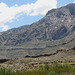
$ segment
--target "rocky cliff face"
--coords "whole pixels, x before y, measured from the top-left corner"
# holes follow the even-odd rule
[[[74,32],[75,34],[75,4],[70,4],[68,5],[60,8],[54,9],[53,9],[49,11],[48,12],[45,17],[40,20],[39,21],[28,26],[24,26],[20,28],[8,30],[8,31],[0,33],[0,45],[8,46],[11,45],[16,46],[16,45],[31,41],[47,41],[58,40],[66,37],[72,34],[74,36],[75,36]]]

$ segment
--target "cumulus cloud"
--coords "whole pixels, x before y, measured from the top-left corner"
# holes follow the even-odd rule
[[[32,16],[42,14],[40,15],[44,15],[48,12],[47,11],[53,8],[56,8],[57,2],[56,0],[37,0],[37,2],[33,4],[32,5],[32,9],[33,11],[30,15]]]
[[[2,28],[2,30],[6,30],[10,27],[7,25],[5,25],[5,23],[10,22],[10,23],[13,22],[13,19],[16,19],[20,16],[24,14],[26,14],[30,16],[40,15],[44,15],[48,12],[47,11],[53,8],[56,8],[57,2],[56,0],[38,0],[34,3],[28,4],[26,4],[19,6],[16,4],[15,5],[10,7],[6,4],[2,2],[1,4],[0,2],[0,28]]]

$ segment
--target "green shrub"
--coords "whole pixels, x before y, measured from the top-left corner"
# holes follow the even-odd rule
[[[55,75],[55,71],[51,71],[46,75]]]
[[[13,75],[14,72],[9,69],[7,69],[3,67],[3,68],[0,69],[0,75]]]
[[[45,70],[49,70],[50,66],[47,64],[45,64]]]
[[[44,66],[42,65],[40,65],[39,68],[39,70],[42,70],[40,71],[44,70]]]
[[[73,65],[74,66],[70,65],[65,64],[67,65],[53,65],[55,64],[51,65],[45,64],[45,66],[40,65],[40,67],[36,69],[26,70],[28,71],[23,70],[21,71],[17,71],[15,72],[9,69],[3,68],[0,69],[0,75],[75,75],[75,66]]]

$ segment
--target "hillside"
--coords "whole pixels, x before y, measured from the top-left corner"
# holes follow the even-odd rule
[[[21,58],[21,59],[10,59],[10,60],[7,60],[7,62],[4,62],[4,63],[3,62],[2,63],[0,62],[1,67],[11,68],[12,70],[16,71],[16,70],[19,70],[19,71],[21,70],[22,71],[22,70],[28,70],[28,69],[37,68],[41,65],[49,64],[49,65],[54,63],[55,64],[56,63],[57,64],[58,63],[58,64],[71,64],[71,65],[75,65],[75,47],[71,49],[61,49],[61,50],[57,50],[56,52],[50,54],[39,55],[39,56],[28,56],[26,58]],[[58,62],[56,63],[56,62]],[[70,69],[71,69],[71,68]]]
[[[17,28],[11,29],[5,32],[0,33],[0,57],[3,58],[14,58],[25,57],[27,55],[38,55],[47,53],[51,53],[62,47],[65,48],[70,48],[74,46],[75,46],[75,4],[69,4],[69,5],[59,8],[50,10],[46,15],[46,16],[37,22],[33,23],[33,24]]]

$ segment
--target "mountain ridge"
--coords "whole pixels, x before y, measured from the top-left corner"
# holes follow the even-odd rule
[[[57,50],[62,47],[71,48],[74,46],[75,46],[75,4],[71,4],[64,6],[60,8],[50,10],[42,19],[36,22],[31,24],[32,25],[23,26],[15,29],[11,29],[5,32],[0,33],[0,51],[4,51],[3,50],[6,52],[4,53],[9,55],[4,57],[9,57],[10,55],[11,59],[13,56],[13,58],[18,57],[25,57],[27,55],[38,55],[43,54],[50,53],[56,50]],[[2,56],[0,57],[3,57],[3,55],[1,54]]]

